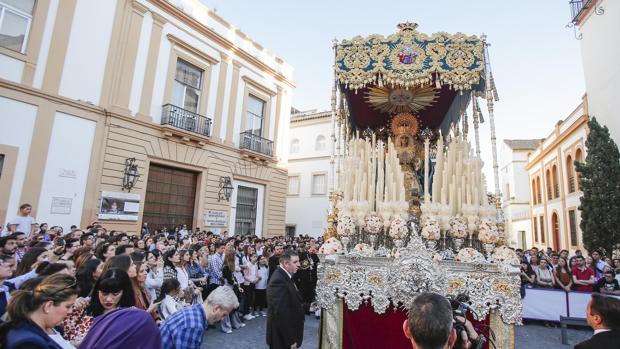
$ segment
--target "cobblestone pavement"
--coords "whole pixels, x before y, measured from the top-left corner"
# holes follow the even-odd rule
[[[549,349],[558,349],[573,348],[575,344],[589,338],[592,334],[591,330],[584,328],[568,328],[568,341],[569,345],[562,345],[560,341],[560,328],[546,328],[542,322],[529,322],[522,326],[517,327],[515,332],[516,342],[515,349],[536,349],[540,348]],[[265,343],[266,321],[266,317],[261,317],[248,321],[246,321],[246,327],[236,330],[231,334],[225,334],[219,331],[219,325],[214,328],[210,328],[205,334],[202,349],[222,349],[226,348],[235,349],[260,349],[267,348]],[[305,324],[304,342],[302,348],[307,349],[314,349],[318,348],[318,334],[319,322],[312,316],[307,316]],[[373,348],[358,348],[361,349],[375,349]]]

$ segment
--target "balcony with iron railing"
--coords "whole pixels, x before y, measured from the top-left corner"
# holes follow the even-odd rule
[[[172,104],[165,104],[163,107],[161,121],[162,125],[168,125],[174,128],[200,135],[206,137],[211,137],[211,130],[212,120],[206,116],[200,115]]]
[[[598,0],[570,0],[569,3],[571,10],[571,24],[579,24],[578,22],[582,20],[587,10],[595,6]],[[594,8],[594,13],[598,15],[602,15],[604,13],[604,9],[601,5]]]
[[[270,158],[273,157],[273,146],[274,142],[268,139],[256,135],[250,131],[245,131],[240,134],[239,148],[243,150],[249,150],[256,153],[263,155]]]

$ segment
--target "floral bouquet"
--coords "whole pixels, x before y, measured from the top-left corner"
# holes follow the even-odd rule
[[[365,229],[368,233],[373,234],[378,234],[382,231],[383,227],[383,223],[380,217],[373,213],[373,214],[368,215],[365,220]]]
[[[393,238],[393,239],[400,240],[405,239],[409,231],[407,226],[407,222],[399,216],[396,216],[392,221],[390,225],[389,234],[389,236]]]
[[[491,256],[491,261],[497,263],[504,264],[519,265],[520,263],[519,258],[513,250],[506,246],[502,246],[495,248]]]
[[[499,233],[496,224],[494,224],[492,220],[488,219],[483,219],[480,224],[478,230],[478,238],[482,243],[487,244],[492,244],[496,243],[499,239]]]
[[[371,256],[375,253],[374,252],[373,248],[369,245],[365,243],[359,243],[354,247],[353,252],[359,254],[363,256]]]
[[[441,239],[440,238],[440,228],[438,223],[436,219],[434,218],[430,218],[430,217],[425,220],[421,231],[421,235],[424,239],[429,240],[433,240],[433,241]]]
[[[338,235],[342,237],[343,236],[349,236],[355,234],[356,230],[356,227],[354,221],[352,217],[348,215],[342,215],[338,220],[337,229]]]
[[[337,254],[342,252],[343,251],[343,247],[340,241],[334,237],[327,239],[324,243],[323,243],[319,249],[318,253],[321,254]]]
[[[456,239],[463,239],[467,238],[468,235],[467,226],[466,222],[464,218],[459,216],[455,216],[457,217],[453,217],[450,221],[450,228],[449,230],[450,236]]]
[[[486,261],[485,257],[478,251],[475,249],[468,247],[467,247],[460,250],[455,258],[455,260],[466,263],[485,263]]]

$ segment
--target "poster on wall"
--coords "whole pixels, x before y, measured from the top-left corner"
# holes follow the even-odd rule
[[[118,192],[112,192],[102,191],[99,209],[98,218],[104,220],[138,221],[140,202],[140,196],[137,194]]]
[[[226,211],[214,210],[207,210],[204,221],[206,226],[227,226],[228,222],[228,214]]]

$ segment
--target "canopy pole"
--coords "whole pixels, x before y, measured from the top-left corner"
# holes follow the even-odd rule
[[[334,80],[332,88],[331,105],[331,146],[330,169],[330,192],[334,191],[336,187],[335,156],[336,134],[336,87],[337,83],[336,70],[336,63],[334,59]],[[337,41],[335,38],[333,41],[334,58],[335,60],[336,54]]]
[[[475,144],[476,154],[478,158],[481,158],[480,144],[479,129],[479,108],[477,100],[473,92],[472,95],[472,113],[474,130]]]

